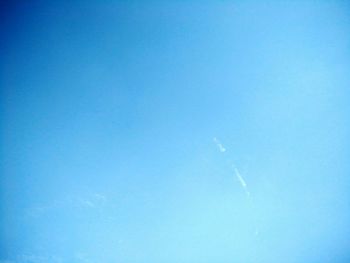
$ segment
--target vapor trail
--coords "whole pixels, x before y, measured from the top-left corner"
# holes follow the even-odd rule
[[[248,198],[250,197],[250,193],[247,188],[247,185],[244,179],[236,167],[234,167],[234,171],[236,176],[245,192]]]
[[[219,149],[219,151],[223,153],[224,152],[226,151],[225,147],[223,146],[219,140],[215,137],[214,136],[213,140],[216,145]]]
[[[248,190],[247,184],[244,179],[243,177],[238,170],[234,164],[232,164],[232,167],[237,178],[241,185],[244,190],[245,193],[248,198],[250,197],[250,192]],[[226,149],[220,141],[215,137],[214,136],[213,140],[215,144],[218,148],[221,153],[222,153],[226,152]]]
[[[246,182],[243,177],[240,173],[236,166],[233,162],[228,160],[228,162],[233,170],[234,173],[236,177],[244,191],[250,207],[255,212],[254,203],[252,199]],[[215,137],[214,136],[213,141],[218,148],[221,153],[225,153],[226,151],[226,149],[220,141]],[[254,234],[257,238],[259,235],[259,229],[258,224],[256,221],[254,224],[254,229],[255,229]],[[228,154],[224,154],[225,156]]]

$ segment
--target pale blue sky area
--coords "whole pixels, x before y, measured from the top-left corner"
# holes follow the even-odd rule
[[[60,1],[35,1],[2,6],[0,55],[1,81],[1,136],[0,263],[9,263],[96,263],[335,263],[350,263],[350,167],[349,163],[350,97],[350,8],[346,1],[75,1],[71,4]]]

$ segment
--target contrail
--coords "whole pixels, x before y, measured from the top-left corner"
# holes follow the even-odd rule
[[[249,198],[250,196],[250,192],[248,191],[247,184],[242,176],[234,164],[233,165],[231,161],[232,167],[237,178],[245,192],[247,197]],[[226,149],[220,141],[215,137],[214,136],[213,140],[216,145],[221,153],[223,153],[227,150]]]
[[[234,169],[235,174],[241,185],[245,192],[248,198],[249,196],[250,198],[250,193],[247,188],[247,185],[244,179],[236,167],[233,167]]]
[[[248,192],[248,187],[246,182],[243,177],[238,170],[233,162],[228,160],[228,162],[236,177],[244,191],[245,194],[249,205],[252,210],[255,211],[254,204],[254,202],[249,191]],[[218,148],[221,153],[225,153],[226,151],[226,149],[216,137],[215,138],[214,136],[213,141]],[[255,229],[254,233],[255,237],[257,237],[261,234],[259,234],[259,229],[258,222],[255,222],[254,225],[254,229]],[[226,156],[226,155],[227,154],[223,155]]]
[[[214,137],[213,140],[216,145],[219,149],[219,151],[223,153],[224,152],[227,150],[225,148],[216,137]]]

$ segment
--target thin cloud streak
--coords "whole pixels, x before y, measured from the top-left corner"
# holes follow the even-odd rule
[[[226,152],[226,149],[216,137],[214,137],[213,140],[216,145],[219,149],[219,151],[223,153]]]
[[[236,167],[234,167],[234,171],[237,178],[245,192],[248,198],[249,196],[250,198],[250,193],[247,188],[247,184],[242,176]]]
[[[232,164],[232,168],[234,169],[234,172],[237,178],[245,192],[248,198],[250,197],[250,193],[247,188],[247,184],[244,179],[243,177],[238,170],[234,164]],[[215,144],[218,148],[221,153],[227,152],[226,151],[226,149],[220,141],[215,137],[214,136],[213,140]]]

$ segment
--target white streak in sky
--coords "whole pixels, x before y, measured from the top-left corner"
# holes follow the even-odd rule
[[[236,176],[244,190],[247,196],[250,197],[250,193],[247,188],[247,185],[244,179],[236,167],[234,167],[234,171]]]
[[[250,197],[250,193],[247,188],[247,185],[244,179],[238,170],[235,166],[236,165],[232,164],[232,168],[234,169],[234,172],[237,178],[245,192],[248,198]],[[215,137],[214,136],[213,140],[216,145],[221,153],[223,153],[227,150],[226,149],[219,140]]]
[[[219,149],[219,151],[223,153],[224,152],[227,150],[225,148],[216,137],[214,137],[213,140],[216,145]]]
[[[255,210],[254,208],[254,204],[249,191],[248,192],[248,187],[246,182],[243,177],[238,170],[235,165],[232,161],[229,161],[229,163],[234,172],[236,177],[240,184],[243,189],[247,199],[248,199],[251,209]],[[226,149],[216,137],[215,138],[214,136],[213,141],[218,148],[221,153],[227,152],[226,151]],[[258,237],[259,235],[259,230],[256,222],[255,225],[255,237]]]

